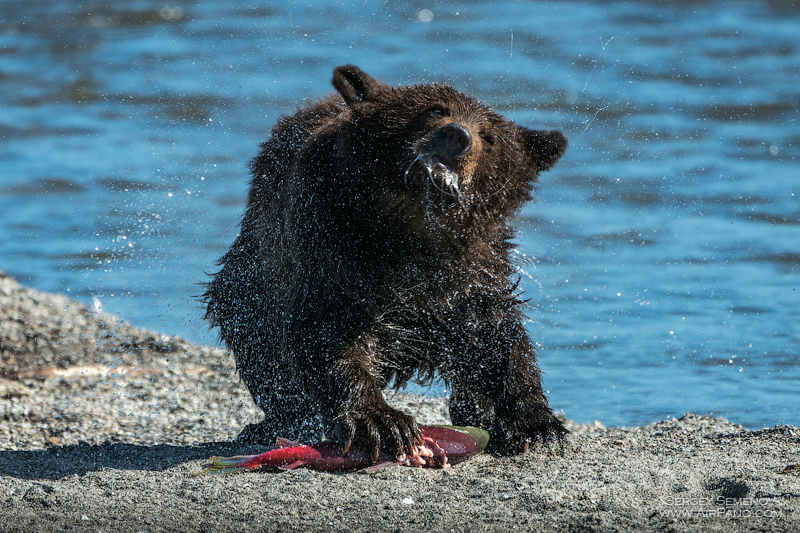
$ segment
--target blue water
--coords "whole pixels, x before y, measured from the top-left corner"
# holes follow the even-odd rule
[[[540,180],[536,202],[520,214],[518,239],[532,332],[552,405],[578,421],[630,426],[691,412],[720,415],[751,428],[800,422],[797,403],[800,378],[800,9],[790,1],[702,2],[407,2],[383,1],[302,3],[225,0],[165,4],[147,1],[102,3],[30,1],[0,6],[0,268],[30,286],[93,302],[137,325],[204,343],[217,342],[202,320],[199,285],[234,238],[248,188],[246,165],[278,116],[330,91],[331,68],[350,61],[391,84],[444,81],[475,95],[524,126],[562,129],[572,142],[565,158]]]

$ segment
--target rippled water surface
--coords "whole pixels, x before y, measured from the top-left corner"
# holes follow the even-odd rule
[[[536,202],[520,214],[518,239],[533,338],[540,344],[540,361],[552,404],[575,420],[629,426],[690,412],[718,414],[750,427],[800,422],[797,405],[800,376],[800,126],[800,7],[789,1],[705,2],[407,2],[385,1],[303,3],[238,1],[122,2],[31,1],[0,5],[0,268],[36,289],[65,293],[113,312],[136,324],[201,342],[217,342],[202,320],[199,285],[234,238],[247,190],[246,164],[278,115],[329,92],[332,67],[351,61],[388,83],[447,82],[472,94],[523,125],[564,130],[572,143],[564,159],[541,179]]]

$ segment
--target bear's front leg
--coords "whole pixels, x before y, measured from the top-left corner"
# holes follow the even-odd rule
[[[514,307],[490,314],[483,320],[456,365],[451,364],[450,381],[453,390],[450,401],[450,414],[454,424],[481,427],[489,432],[491,437],[489,450],[503,454],[525,452],[532,443],[559,440],[568,432],[561,422],[557,419],[549,406],[541,385],[540,373],[532,345],[520,318],[522,314]]]
[[[323,357],[318,356],[310,366],[307,382],[309,391],[316,400],[325,425],[326,438],[337,442],[345,455],[353,447],[359,448],[375,461],[382,450],[396,457],[414,454],[418,445],[423,443],[421,433],[413,417],[405,414],[389,406],[383,398],[374,343],[364,335],[355,342],[341,345],[332,349],[321,349],[328,353]]]

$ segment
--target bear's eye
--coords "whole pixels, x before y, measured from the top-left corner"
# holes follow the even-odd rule
[[[494,145],[494,137],[490,135],[486,134],[481,134],[481,139],[485,142],[490,145]]]
[[[440,105],[434,105],[428,109],[428,112],[439,116],[447,116],[450,114],[449,113],[446,108]]]

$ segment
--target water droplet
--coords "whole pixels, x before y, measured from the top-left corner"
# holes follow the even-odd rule
[[[434,17],[434,15],[432,11],[428,9],[424,9],[419,11],[418,15],[418,19],[419,21],[427,23],[432,21]]]

